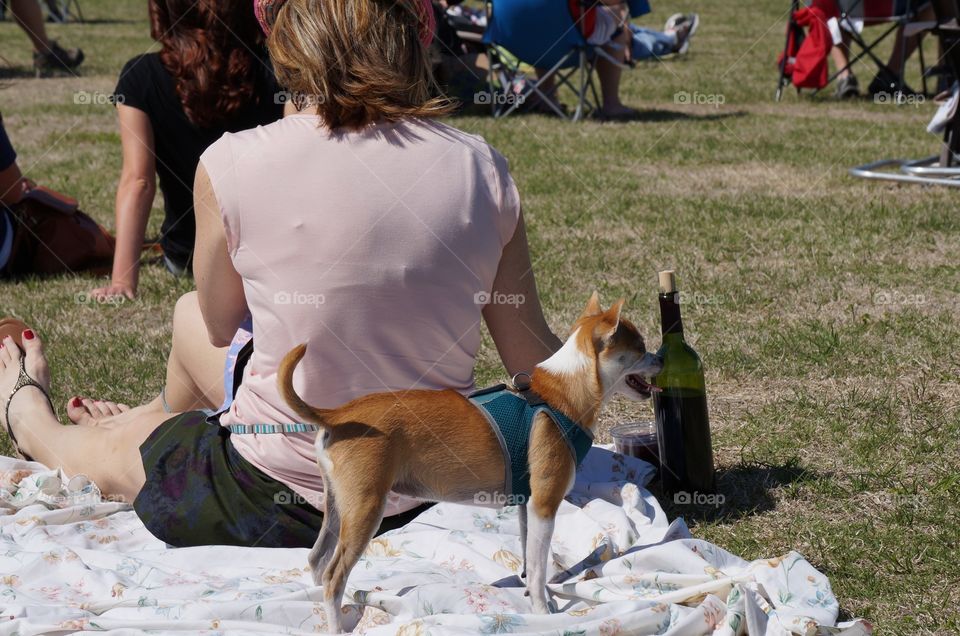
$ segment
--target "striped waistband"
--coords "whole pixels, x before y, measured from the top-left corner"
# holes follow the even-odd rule
[[[303,423],[291,423],[287,424],[235,424],[227,425],[226,428],[234,434],[274,434],[303,433],[312,432],[320,430],[319,426],[315,424]]]

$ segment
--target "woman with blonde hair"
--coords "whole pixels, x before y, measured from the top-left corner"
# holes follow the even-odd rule
[[[316,539],[325,495],[314,449],[315,431],[306,431],[277,391],[276,375],[281,358],[299,342],[311,345],[295,376],[296,389],[313,404],[330,408],[371,392],[450,388],[466,393],[474,388],[473,369],[485,321],[509,374],[531,369],[561,345],[543,318],[532,271],[518,193],[503,157],[482,140],[436,120],[449,111],[449,103],[435,94],[426,51],[434,24],[427,0],[259,0],[257,10],[277,76],[296,106],[279,122],[222,137],[202,155],[195,182],[197,237],[194,268],[198,289],[178,301],[163,399],[120,414],[106,401],[94,411],[71,407],[77,427],[60,427],[44,397],[50,379],[38,335],[23,338],[24,356],[10,338],[0,352],[0,397],[14,391],[5,421],[23,452],[72,473],[87,473],[105,492],[128,498],[154,535],[177,546],[216,543],[267,546],[311,546]],[[254,338],[236,356],[235,372],[225,388],[223,370],[232,338],[249,314]],[[423,502],[395,496],[390,499],[381,531],[404,523],[420,510]]]

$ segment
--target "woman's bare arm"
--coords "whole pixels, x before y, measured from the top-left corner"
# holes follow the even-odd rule
[[[19,202],[29,188],[27,181],[23,178],[20,169],[15,161],[7,168],[0,172],[0,202],[6,205],[13,205]]]
[[[511,376],[522,371],[530,372],[536,364],[547,358],[560,348],[562,342],[550,329],[545,320],[538,295],[531,263],[524,221],[521,213],[513,236],[504,248],[497,271],[489,304],[484,307],[483,316],[505,367]]]
[[[220,348],[230,344],[239,326],[249,313],[243,289],[241,276],[234,268],[228,252],[225,232],[218,203],[208,175],[202,164],[197,167],[194,188],[194,196],[196,220],[196,239],[194,255],[194,271],[200,308],[211,344]]]
[[[92,295],[99,298],[121,296],[134,298],[138,287],[140,259],[147,224],[156,191],[155,147],[152,126],[146,113],[133,107],[117,105],[122,148],[122,170],[115,201],[116,233],[117,239],[110,285],[92,290]]]

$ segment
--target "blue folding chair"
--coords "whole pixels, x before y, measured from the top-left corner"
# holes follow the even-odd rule
[[[601,57],[624,68],[600,46],[589,45],[587,38],[593,24],[596,0],[487,0],[487,26],[483,39],[490,63],[488,95],[494,118],[505,117],[516,110],[529,98],[535,95],[561,117],[575,122],[598,108],[599,100],[592,78],[596,60]],[[542,84],[552,78],[557,88],[566,85],[574,92],[578,103],[571,114],[558,107],[556,102],[541,90]],[[633,17],[650,11],[646,0],[625,0]],[[520,64],[548,70],[538,76],[536,81],[525,81]]]

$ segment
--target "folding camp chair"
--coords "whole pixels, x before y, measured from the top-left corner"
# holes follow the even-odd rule
[[[599,100],[592,76],[597,58],[604,58],[617,66],[624,67],[600,46],[589,45],[588,38],[593,29],[596,7],[591,0],[487,0],[487,26],[483,40],[486,45],[490,65],[488,98],[495,118],[504,117],[517,110],[527,99],[538,98],[559,116],[575,121],[587,116],[597,108]],[[557,86],[569,87],[576,96],[576,106],[570,115],[561,109],[553,98],[542,90],[543,83],[551,81]],[[534,80],[527,78],[521,68],[522,64],[546,70]],[[646,0],[626,0],[633,15],[640,15]]]
[[[48,15],[49,19],[55,22],[65,23],[72,19],[82,23],[84,20],[79,0],[44,0],[48,10]]]
[[[943,138],[939,154],[918,160],[890,159],[880,160],[850,169],[851,175],[868,179],[960,187],[960,109],[955,101],[943,128]],[[936,20],[933,24],[921,26],[939,38],[944,62],[956,77],[960,77],[960,26],[958,22],[960,8],[955,0],[932,0]]]
[[[900,39],[903,47],[905,39],[922,31],[911,26],[924,23],[917,21],[919,9],[927,0],[907,0],[899,3],[895,0],[874,1],[870,0],[814,0],[811,5],[822,9],[828,18],[835,17],[839,28],[849,36],[851,46],[859,49],[844,67],[837,70],[827,78],[827,85],[864,58],[870,59],[878,68],[903,79],[906,68],[906,56],[901,62],[899,69],[892,70],[875,54],[875,49],[891,35]],[[780,101],[784,87],[790,83],[789,62],[804,36],[802,28],[795,19],[798,10],[802,8],[800,0],[791,0],[791,8],[784,49],[779,64],[779,75],[776,101]],[[883,31],[872,40],[868,41],[859,30],[860,23],[864,26],[883,26]],[[923,93],[927,95],[927,72],[922,46],[917,48],[921,72]],[[826,86],[822,86],[813,91],[814,96]]]

